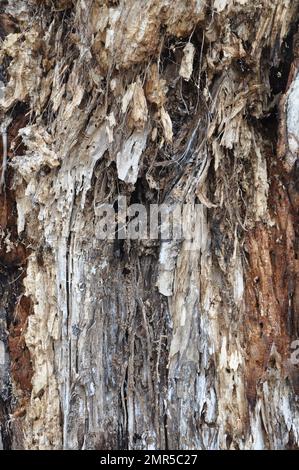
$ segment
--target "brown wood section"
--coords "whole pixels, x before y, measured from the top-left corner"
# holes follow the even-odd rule
[[[25,396],[29,396],[32,389],[31,381],[33,374],[30,353],[26,345],[24,336],[27,326],[28,317],[32,312],[32,301],[27,297],[23,295],[17,305],[13,321],[9,328],[9,351],[11,362],[11,371],[14,382],[19,389],[23,391]]]
[[[290,342],[298,337],[298,315],[299,311],[298,294],[298,247],[296,247],[296,228],[298,231],[298,195],[294,189],[292,180],[286,173],[281,163],[272,158],[268,160],[268,169],[271,183],[269,190],[269,210],[273,226],[260,223],[252,230],[248,232],[246,240],[246,247],[248,255],[248,265],[246,272],[246,314],[245,318],[248,349],[246,383],[248,400],[251,404],[255,403],[258,386],[262,384],[271,368],[280,368],[284,373],[285,378],[289,375],[294,384],[297,383],[296,376],[299,372],[290,362]]]

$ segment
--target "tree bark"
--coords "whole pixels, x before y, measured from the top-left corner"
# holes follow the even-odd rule
[[[296,449],[299,443],[299,385],[297,343],[299,337],[298,242],[299,57],[298,0],[48,0],[8,0],[1,3],[0,18],[1,141],[0,150],[0,400],[1,448],[11,449]],[[189,225],[196,210],[195,234],[199,235],[199,248],[190,250],[186,239],[118,239],[119,219],[114,239],[101,240],[98,235],[102,204],[109,204],[120,213],[119,196],[126,197],[127,204],[142,204],[149,212],[151,204],[172,204],[189,208],[183,223]]]

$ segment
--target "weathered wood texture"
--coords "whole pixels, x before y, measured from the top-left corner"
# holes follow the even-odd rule
[[[1,102],[1,129],[0,260],[0,398],[1,446],[5,448],[52,449],[214,449],[297,448],[299,443],[298,366],[290,361],[292,341],[299,338],[298,305],[298,149],[299,145],[298,0],[93,0],[9,1],[0,2],[0,78],[6,87]],[[103,242],[96,237],[99,204],[115,203],[120,193],[130,201],[144,204],[168,202],[202,204],[196,227],[201,234],[201,245],[198,251],[186,251],[184,242],[135,241]]]

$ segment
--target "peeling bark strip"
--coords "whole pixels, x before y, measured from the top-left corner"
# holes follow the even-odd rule
[[[0,6],[0,80],[5,86],[0,102],[0,181],[0,448],[53,449],[277,449],[299,448],[299,367],[294,358],[294,341],[299,339],[298,243],[299,137],[298,100],[298,0],[213,0],[209,2],[198,0],[98,0],[6,0]],[[109,203],[120,214],[119,196],[125,196],[129,204],[173,204],[192,208],[185,212],[185,225],[192,225],[192,209],[201,204],[196,223],[201,246],[191,252],[185,240],[99,240],[100,208]],[[119,233],[124,222],[119,220],[114,232]]]

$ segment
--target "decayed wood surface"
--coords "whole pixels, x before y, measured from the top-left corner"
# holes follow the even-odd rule
[[[0,447],[35,449],[266,449],[299,448],[299,386],[298,366],[290,360],[292,342],[299,338],[298,305],[298,149],[299,143],[298,0],[110,0],[73,0],[33,1],[1,1],[0,16],[0,79],[5,87],[1,101],[0,286]],[[103,241],[97,239],[98,208],[103,202],[115,203],[120,193],[130,201],[145,204],[171,202],[202,205],[196,227],[201,234],[200,251],[186,251],[185,242]]]

